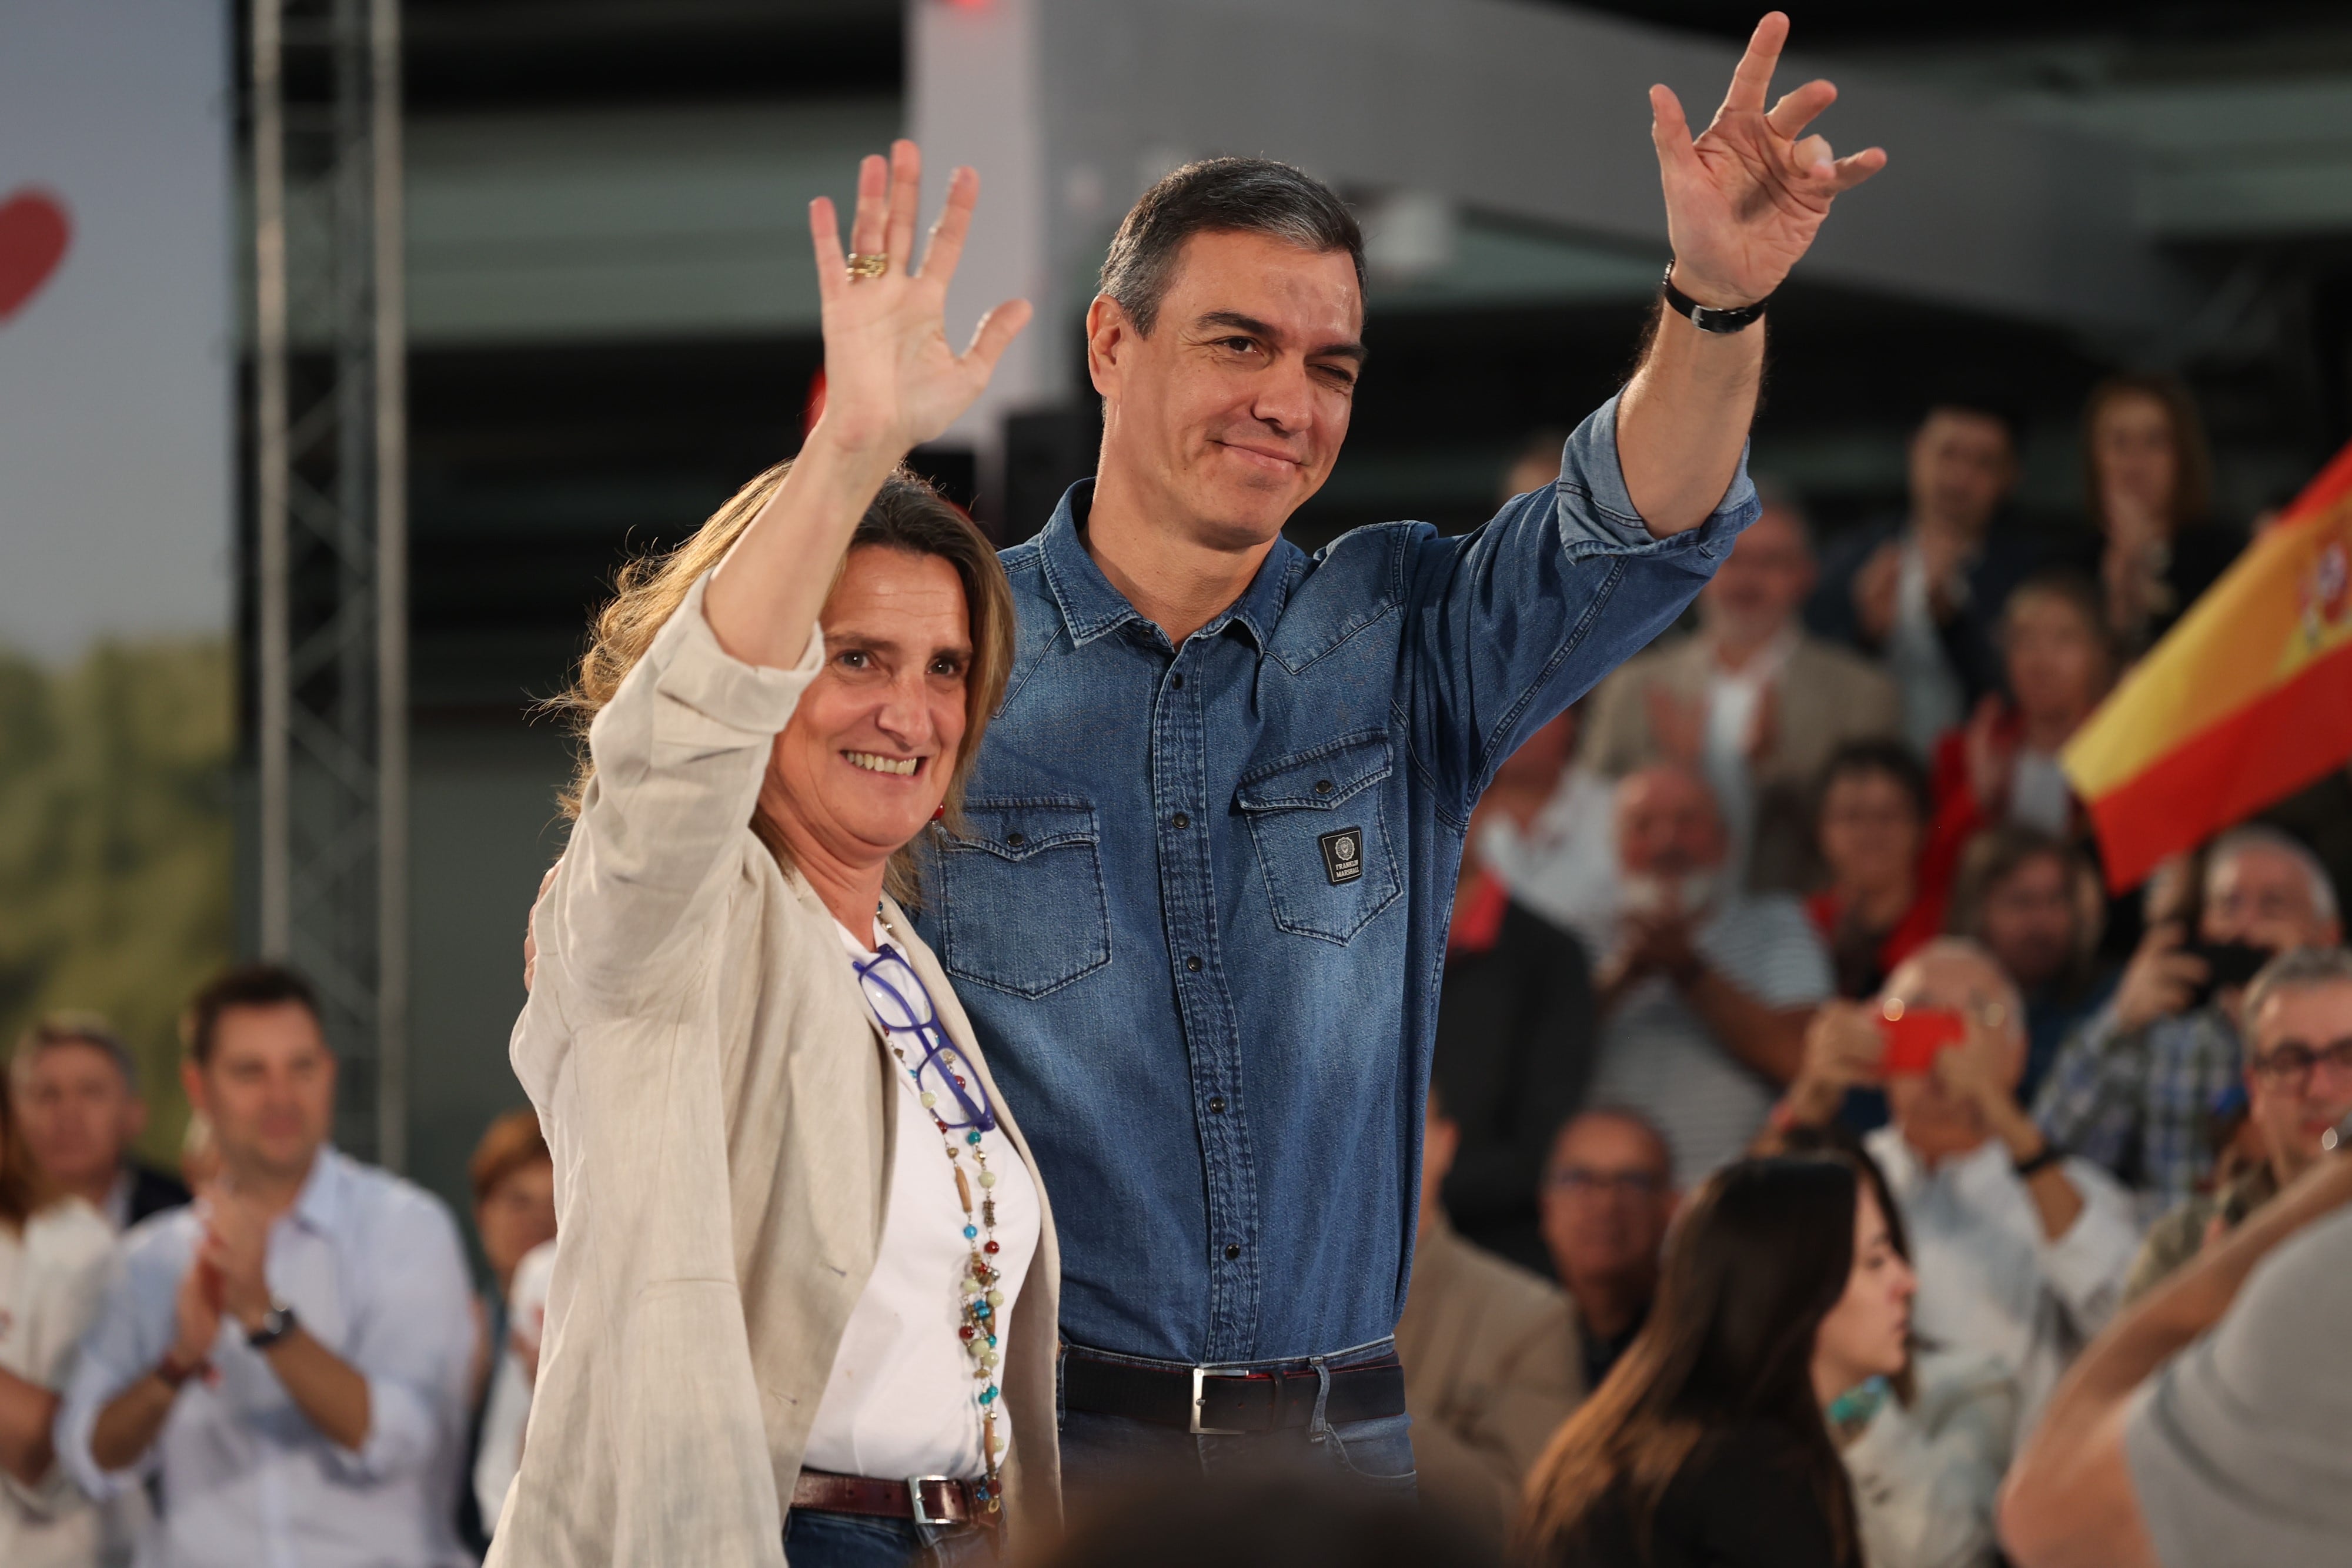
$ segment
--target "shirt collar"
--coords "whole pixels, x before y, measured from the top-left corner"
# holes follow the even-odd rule
[[[1144,617],[1107,579],[1087,550],[1083,535],[1084,517],[1090,507],[1094,480],[1079,480],[1065,493],[1038,538],[1041,564],[1047,587],[1074,644],[1082,645]],[[1304,554],[1286,538],[1277,538],[1243,595],[1200,630],[1213,635],[1230,622],[1245,626],[1262,652],[1270,644],[1271,634],[1286,603],[1292,570]]]
[[[331,1145],[322,1145],[315,1156],[310,1170],[290,1213],[307,1228],[327,1237],[339,1234],[344,1185],[339,1155]]]

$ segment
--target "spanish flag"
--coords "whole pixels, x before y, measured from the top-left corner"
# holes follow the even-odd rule
[[[2092,817],[2113,890],[2135,887],[2164,857],[2190,848],[2352,760],[2352,446],[2347,446],[2250,547],[2082,727],[2063,754],[2062,764]]]

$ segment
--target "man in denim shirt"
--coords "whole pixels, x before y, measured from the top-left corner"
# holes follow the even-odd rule
[[[1760,24],[1713,126],[1695,143],[1672,93],[1651,89],[1675,263],[1654,334],[1632,381],[1569,439],[1559,480],[1459,539],[1412,522],[1360,528],[1311,559],[1280,536],[1337,459],[1364,356],[1361,240],[1343,204],[1306,174],[1260,159],[1221,159],[1175,171],[1139,202],[1113,243],[1087,321],[1089,370],[1106,417],[1097,479],[1072,488],[1039,536],[1004,555],[1018,609],[1016,664],[966,796],[962,831],[943,834],[925,927],[1026,1124],[1064,1235],[1066,1474],[1082,1490],[1131,1465],[1248,1463],[1314,1441],[1341,1469],[1409,1487],[1412,1456],[1391,1339],[1410,1273],[1424,1092],[1450,903],[1470,810],[1502,758],[1679,615],[1758,507],[1742,464],[1764,343],[1753,312],[1807,248],[1832,198],[1882,166],[1876,149],[1839,162],[1803,127],[1834,95],[1816,82],[1766,108],[1786,18]]]

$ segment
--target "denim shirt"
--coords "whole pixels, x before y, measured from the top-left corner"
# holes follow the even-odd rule
[[[1405,1297],[1418,1197],[1420,1141],[1447,925],[1469,811],[1501,759],[1676,618],[1759,508],[1744,468],[1702,528],[1657,541],[1634,514],[1617,461],[1613,399],[1570,436],[1556,486],[1513,499],[1494,520],[1458,538],[1408,521],[1358,528],[1312,557],[1279,539],[1236,602],[1175,647],[1103,577],[1082,539],[1092,483],[1073,486],[1039,536],[1003,555],[1017,606],[1015,664],[966,791],[961,831],[938,829],[921,931],[952,977],[1003,1092],[1020,1114],[1062,1228],[1064,1333],[1075,1343],[1133,1355],[1208,1364],[1322,1354],[1389,1336]]]

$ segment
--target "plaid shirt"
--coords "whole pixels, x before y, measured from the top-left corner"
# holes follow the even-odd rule
[[[2140,1192],[2158,1213],[2192,1196],[2210,1174],[2214,1155],[2207,1134],[2210,1106],[2241,1075],[2241,1049],[2236,1027],[2217,1007],[2210,1005],[2187,1014],[2166,1016],[2136,1031],[2117,1029],[2112,1008],[2103,1009],[2061,1049],[2037,1097],[2033,1113],[2046,1135],[2061,1148],[2105,1166]]]

